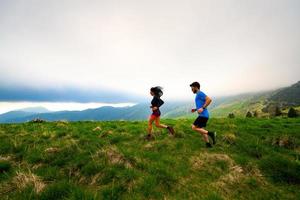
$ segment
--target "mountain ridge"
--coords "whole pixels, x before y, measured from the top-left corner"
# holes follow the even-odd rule
[[[273,110],[277,105],[284,110],[291,106],[300,106],[300,81],[290,86],[278,89],[277,90],[253,93],[247,93],[231,96],[215,98],[209,109],[212,117],[227,117],[229,113],[233,113],[237,116],[245,116],[248,111],[257,112],[262,116],[266,116],[270,115],[263,110],[270,110],[270,106]],[[146,120],[151,113],[148,103],[140,103],[133,106],[120,107],[106,106],[98,108],[79,111],[63,111],[39,113],[34,112],[25,112],[26,110],[30,111],[30,108],[20,109],[22,110],[11,111],[0,115],[0,123],[16,123],[29,121],[36,118],[41,118],[50,121],[66,120],[70,121],[91,120],[103,121],[112,120]],[[188,118],[196,116],[188,111],[195,106],[193,100],[190,101],[172,102],[166,103],[161,109],[163,118]]]

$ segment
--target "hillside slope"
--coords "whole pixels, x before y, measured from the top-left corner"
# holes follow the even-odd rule
[[[237,116],[244,117],[248,111],[253,112],[257,112],[261,116],[270,116],[277,106],[281,109],[283,113],[287,113],[289,108],[293,107],[299,110],[300,102],[300,81],[290,86],[272,91],[269,91],[256,93],[252,93],[224,98],[218,105],[211,109],[211,113],[213,117],[227,117],[229,113],[233,113]],[[267,112],[263,111],[267,109]]]
[[[271,101],[280,102],[284,103],[288,105],[299,106],[300,104],[300,81],[296,83],[289,87],[283,88],[276,91],[270,98]]]
[[[300,148],[300,119],[288,119],[276,118],[271,120],[263,119],[214,119],[210,121],[208,128],[218,131],[218,144],[212,149],[206,149],[199,135],[193,132],[190,127],[192,121],[187,119],[162,121],[173,126],[177,132],[175,138],[169,137],[165,130],[155,130],[156,140],[148,142],[143,139],[146,131],[147,122],[122,121],[104,122],[58,122],[14,124],[0,124],[0,195],[2,199],[133,199],[299,199],[300,193]]]

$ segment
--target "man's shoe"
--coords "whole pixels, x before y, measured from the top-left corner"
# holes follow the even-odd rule
[[[206,148],[212,148],[212,145],[210,143],[206,143]]]
[[[216,139],[217,133],[215,132],[209,132],[208,134],[211,138],[213,142],[214,146],[216,143]]]

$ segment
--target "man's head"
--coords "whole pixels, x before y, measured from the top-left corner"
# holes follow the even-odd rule
[[[191,89],[194,94],[195,94],[200,90],[200,86],[199,82],[192,82],[194,83],[190,84]]]

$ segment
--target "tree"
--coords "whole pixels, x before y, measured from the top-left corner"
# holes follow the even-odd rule
[[[249,110],[246,115],[247,118],[251,118],[253,116],[251,112]]]
[[[298,114],[296,110],[297,109],[295,109],[292,107],[291,107],[288,112],[288,117],[293,118],[298,116]]]
[[[276,106],[274,115],[277,116],[281,116],[282,114],[281,110],[280,110],[279,106]]]

